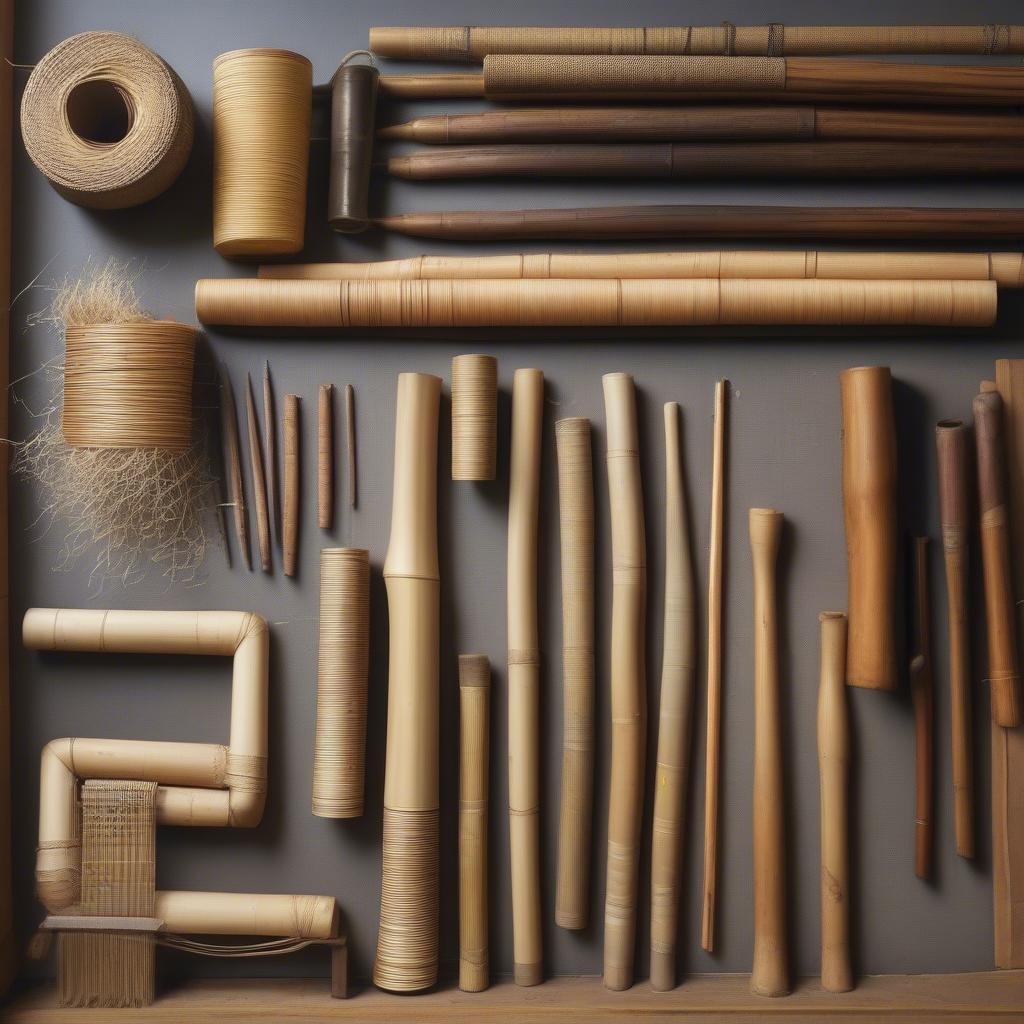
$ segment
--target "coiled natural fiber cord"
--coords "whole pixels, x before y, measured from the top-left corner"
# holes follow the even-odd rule
[[[115,209],[140,205],[165,191],[179,175],[188,159],[193,139],[193,109],[189,93],[179,77],[157,54],[128,36],[112,32],[83,32],[64,40],[41,59],[28,79],[21,104],[21,127],[26,150],[37,167],[64,197],[84,207]]]
[[[214,244],[218,252],[229,257],[296,253],[303,247],[312,100],[312,66],[304,56],[282,49],[240,49],[220,55],[214,62],[213,134],[214,138],[214,170],[213,193]]]
[[[497,360],[494,356],[480,354],[456,355],[452,361],[451,395],[452,401],[452,479],[458,481],[489,481],[495,479],[496,471],[497,367]]]

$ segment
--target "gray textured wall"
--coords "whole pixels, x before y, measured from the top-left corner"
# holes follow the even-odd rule
[[[500,359],[500,479],[483,486],[449,484],[447,405],[442,413],[440,534],[442,565],[442,956],[448,973],[457,963],[457,652],[484,651],[494,664],[492,750],[491,953],[495,973],[511,973],[511,946],[505,786],[504,601],[508,391],[515,366],[541,366],[547,377],[541,544],[544,938],[549,973],[592,974],[600,971],[608,751],[607,629],[610,597],[601,373],[618,369],[635,375],[639,394],[650,573],[648,684],[653,752],[662,611],[662,402],[675,399],[684,406],[685,456],[701,592],[705,586],[713,380],[731,380],[727,539],[720,952],[711,958],[698,949],[703,770],[696,770],[686,848],[681,963],[689,971],[747,971],[751,952],[750,820],[752,721],[751,585],[745,511],[752,505],[778,506],[788,520],[782,563],[782,657],[794,965],[800,974],[818,971],[818,805],[816,766],[817,611],[845,606],[837,372],[849,365],[887,362],[896,377],[905,525],[938,534],[932,428],[937,418],[969,415],[970,399],[997,356],[1020,356],[1021,300],[1008,294],[995,330],[887,335],[884,331],[622,334],[470,332],[397,337],[208,334],[238,387],[269,358],[278,391],[303,395],[306,425],[301,563],[297,580],[261,574],[226,568],[222,552],[213,551],[198,586],[169,585],[156,574],[132,587],[90,587],[87,562],[55,574],[62,531],[34,529],[39,495],[19,481],[11,495],[13,628],[29,605],[154,608],[252,608],[273,622],[270,790],[266,819],[256,831],[162,829],[159,836],[160,887],[336,894],[348,917],[356,976],[369,973],[376,933],[386,694],[386,603],[380,572],[389,528],[395,374],[406,369],[447,375],[452,354],[491,351]],[[26,319],[48,301],[44,286],[111,254],[144,262],[144,302],[154,313],[191,320],[195,277],[252,273],[215,255],[210,240],[211,60],[222,50],[267,44],[307,53],[323,83],[347,50],[365,46],[370,24],[500,22],[611,23],[818,21],[1013,21],[1021,11],[1014,0],[823,4],[793,0],[667,5],[524,0],[512,7],[465,2],[159,0],[27,0],[19,4],[17,60],[29,64],[72,32],[105,27],[134,34],[161,53],[183,77],[196,102],[199,132],[189,169],[167,194],[140,210],[93,214],[56,196],[16,145],[15,292],[38,280],[15,304],[12,379],[23,378],[60,353],[56,337]],[[872,973],[982,969],[992,966],[987,717],[983,656],[976,657],[980,856],[973,865],[955,857],[951,821],[945,606],[940,550],[932,545],[937,681],[937,853],[933,886],[913,877],[913,735],[908,696],[851,692],[856,737],[854,922],[858,966]],[[39,750],[49,738],[71,735],[221,741],[227,736],[228,669],[214,660],[49,655],[25,652],[16,641],[13,648],[15,857],[20,925],[27,932],[41,914],[31,892]],[[560,732],[560,632],[554,419],[586,415],[594,420],[598,519],[598,763],[591,929],[575,935],[553,927]],[[319,547],[339,544],[369,547],[374,571],[366,817],[349,823],[319,820],[310,811]],[[650,201],[1020,205],[1019,183],[940,183],[377,183],[377,209],[508,207]],[[359,430],[360,504],[354,514],[341,504],[333,534],[315,527],[315,389],[321,381],[355,384]],[[327,148],[314,141],[306,257],[361,260],[417,254],[422,246],[402,237],[338,238],[324,227]],[[44,393],[39,378],[28,377],[12,388],[14,438],[25,438]],[[267,973],[322,973],[322,958],[260,961]],[[381,122],[471,103],[384,109]],[[231,965],[173,961],[181,972],[232,970]],[[700,698],[694,764],[702,767],[704,700]],[[470,251],[438,242],[429,252]]]

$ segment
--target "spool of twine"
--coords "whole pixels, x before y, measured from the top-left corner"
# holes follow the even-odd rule
[[[497,394],[497,360],[493,356],[477,354],[454,356],[452,363],[452,480],[493,481],[496,475],[496,416]]]
[[[143,320],[137,322],[67,326],[62,431],[67,444],[76,447],[120,448],[152,447],[176,450],[188,449],[192,439],[193,416],[192,403],[193,358],[197,331],[189,325],[163,320]]]
[[[367,549],[334,548],[321,550],[319,645],[316,724],[312,792],[312,811],[317,816],[335,818],[359,817],[363,814],[369,630],[369,566]]]
[[[219,55],[214,62],[213,132],[214,142],[213,216],[215,249],[225,256],[292,254],[303,247],[312,96],[312,66],[304,56],[280,49],[241,49]]]
[[[83,32],[62,41],[39,61],[28,79],[21,104],[21,128],[26,150],[37,167],[64,197],[80,205],[100,209],[117,209],[138,205],[159,195],[173,183],[186,164],[193,142],[193,109],[189,93],[178,76],[159,56],[138,41],[116,32]]]

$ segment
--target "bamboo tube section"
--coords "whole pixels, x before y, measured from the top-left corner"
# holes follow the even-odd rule
[[[928,537],[914,537],[913,580],[914,651],[910,664],[910,683],[915,725],[915,875],[923,880],[930,880],[932,872],[934,797],[934,684],[931,647],[930,597],[927,555]]]
[[[284,454],[283,499],[283,551],[284,575],[294,577],[297,571],[297,561],[299,526],[301,457],[300,450],[300,397],[293,394],[286,394],[284,402],[283,436]]]
[[[480,63],[487,55],[507,53],[555,54],[665,54],[804,55],[859,54],[1008,54],[1024,52],[1024,25],[929,25],[795,26],[778,23],[745,27],[728,22],[713,26],[598,27],[586,26],[477,26],[371,27],[370,48],[380,56],[405,60]]]
[[[330,548],[321,550],[316,721],[313,764],[312,811],[316,816],[334,818],[361,817],[364,809],[364,789],[369,639],[369,551],[352,548]]]
[[[946,142],[855,141],[799,142],[652,143],[620,145],[605,143],[504,144],[423,149],[387,158],[385,166],[390,176],[412,180],[468,179],[511,177],[565,178],[697,179],[702,178],[861,178],[1019,175],[1024,168],[1024,161],[1019,142],[950,145]]]
[[[226,368],[222,365],[218,367],[221,432],[225,449],[229,501],[232,507],[237,543],[247,568],[251,570],[252,566],[249,544],[248,517],[243,488],[238,424],[233,389]]]
[[[686,799],[690,764],[696,661],[696,613],[694,593],[694,576],[680,442],[681,418],[678,403],[671,402],[664,405],[666,513],[663,651],[655,790],[651,872],[651,985],[656,991],[670,991],[676,984],[676,952],[682,868]]]
[[[992,722],[1006,728],[1016,727],[1021,722],[1021,687],[1014,613],[1009,516],[1006,493],[1006,462],[1002,399],[997,391],[977,395],[973,403],[977,457],[980,537],[984,580],[988,645],[988,675],[991,687]]]
[[[821,828],[821,986],[831,992],[846,992],[853,988],[850,943],[849,909],[850,905],[849,779],[850,761],[850,729],[845,684],[846,646],[846,617],[841,612],[821,612],[819,616],[821,640],[817,725]]]
[[[621,372],[602,376],[605,405],[613,578],[610,668],[612,739],[608,825],[603,984],[611,990],[625,990],[633,984],[639,873],[639,859],[644,788],[646,709],[645,675],[646,549],[634,378]]]
[[[563,740],[555,919],[557,926],[576,931],[587,927],[589,919],[594,772],[594,567],[595,547],[594,524],[594,492],[590,420],[580,417],[560,419],[555,425],[558,472],[562,605]]]
[[[355,280],[590,279],[840,279],[863,280],[994,280],[1001,287],[1024,288],[1024,253],[856,252],[810,251],[779,251],[705,251],[658,253],[539,253],[465,257],[451,256],[420,256],[398,260],[357,263],[266,264],[259,267],[258,276],[265,279]]]
[[[989,143],[1021,141],[1024,137],[1024,119],[1015,114],[816,106],[732,105],[687,105],[683,107],[617,107],[518,108],[471,113],[430,115],[379,129],[377,138],[446,145],[533,143],[695,142],[741,140],[809,141],[884,140],[911,142],[947,141]]]
[[[164,922],[166,932],[192,934],[223,934],[325,939],[338,935],[339,915],[336,900],[328,896],[261,894],[225,892],[157,891],[156,896],[155,916]]]
[[[893,690],[898,684],[896,626],[897,523],[896,488],[896,444],[891,379],[889,367],[854,367],[839,374],[842,409],[843,499],[847,552],[849,633],[847,661],[847,684],[870,689]]]
[[[205,279],[196,285],[196,314],[203,323],[253,327],[295,327],[622,326],[765,324],[988,326],[995,320],[998,288],[992,281],[706,280],[495,280],[363,281]]]
[[[726,404],[727,381],[721,379],[715,384],[710,526],[708,572],[707,683],[704,846],[701,945],[704,950],[712,953],[715,948],[715,925],[717,905],[717,880],[721,728],[723,558]]]
[[[544,394],[544,374],[538,369],[517,369],[513,379],[507,565],[509,824],[511,863],[514,976],[517,985],[538,985],[543,979],[540,883],[539,815],[539,646],[537,616],[537,543]]]
[[[786,915],[785,808],[780,713],[777,600],[777,559],[783,524],[783,513],[770,509],[751,509],[748,516],[754,580],[755,667],[754,704],[755,709],[753,831],[754,939],[751,992],[765,996],[784,996],[790,993]]]
[[[318,525],[321,529],[330,530],[333,522],[334,486],[333,465],[334,459],[333,384],[321,384],[318,393]]]
[[[939,422],[936,429],[939,499],[947,595],[949,647],[951,748],[954,822],[957,854],[967,858],[974,857],[974,809],[972,695],[969,600],[969,485],[970,471],[967,428],[958,419]]]
[[[388,727],[385,764],[383,854],[380,925],[372,979],[379,988],[397,992],[414,992],[429,988],[436,983],[438,960],[438,772],[439,574],[437,544],[437,443],[441,380],[421,373],[401,373],[398,380],[391,535],[384,567],[389,613]]]
[[[459,881],[460,923],[459,927],[460,961],[459,987],[463,992],[480,992],[489,986],[487,866],[490,666],[484,655],[459,655],[460,714]]]
[[[455,356],[452,361],[451,395],[452,437],[452,480],[488,481],[496,478],[497,387],[497,360],[493,356],[477,354]]]
[[[257,533],[261,567],[264,572],[270,572],[272,567],[271,558],[271,546],[269,514],[263,458],[263,453],[260,445],[259,430],[251,379],[247,373],[246,380],[246,404],[248,439],[253,492],[256,509]]]

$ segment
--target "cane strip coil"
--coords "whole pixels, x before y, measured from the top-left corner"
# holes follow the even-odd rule
[[[497,359],[488,355],[471,354],[454,357],[452,363],[452,480],[492,481],[496,474]]]

